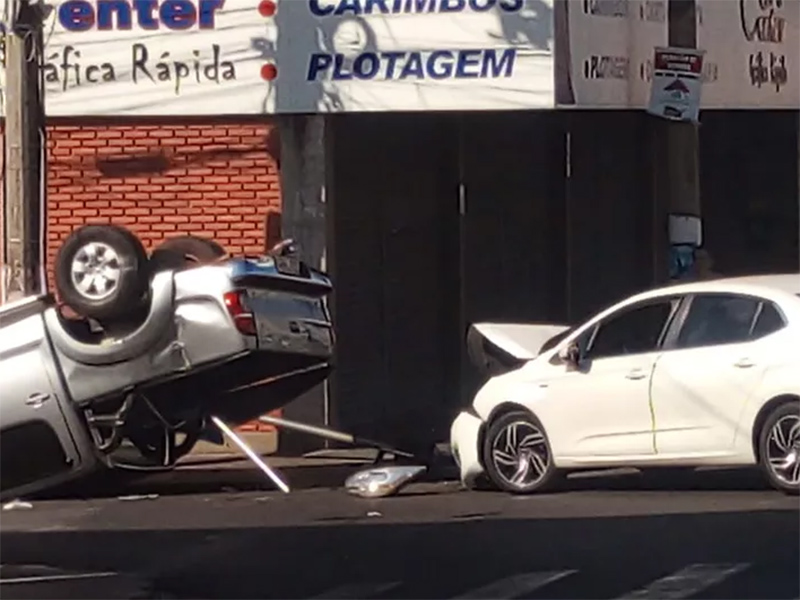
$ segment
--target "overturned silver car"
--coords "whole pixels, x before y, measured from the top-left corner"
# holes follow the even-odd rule
[[[62,245],[55,265],[58,293],[81,318],[69,317],[51,294],[33,297],[0,307],[0,496],[6,498],[32,493],[104,467],[143,470],[170,468],[203,437],[220,433],[210,425],[212,416],[233,427],[282,406],[324,380],[330,372],[334,338],[325,298],[333,289],[328,277],[300,262],[288,246],[259,258],[229,258],[217,245],[198,238],[168,242],[148,257],[138,240],[126,230],[112,226],[88,226],[75,231]]]

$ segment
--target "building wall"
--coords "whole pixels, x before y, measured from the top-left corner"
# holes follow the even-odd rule
[[[6,275],[5,254],[5,240],[4,242],[5,228],[4,220],[5,214],[5,145],[4,147],[5,138],[0,134],[0,163],[3,167],[0,171],[0,176],[2,183],[0,186],[0,213],[0,303],[4,302],[5,296]],[[0,123],[0,132],[2,132],[2,123]]]
[[[113,222],[127,227],[139,236],[149,250],[170,235],[191,234],[212,237],[233,253],[260,253],[264,252],[267,214],[280,210],[280,188],[276,163],[268,148],[272,127],[262,121],[196,122],[169,121],[144,123],[114,121],[93,123],[53,122],[48,131],[49,169],[47,203],[47,243],[48,265],[52,262],[60,242],[77,226],[87,223]]]
[[[280,184],[275,148],[276,130],[262,118],[219,120],[115,120],[51,120],[48,127],[48,158],[46,251],[50,289],[54,289],[52,266],[60,242],[78,226],[88,223],[114,223],[130,228],[150,250],[167,237],[184,234],[212,237],[232,253],[262,254],[274,235],[267,235],[269,217],[280,212]],[[254,430],[254,424],[242,429]]]

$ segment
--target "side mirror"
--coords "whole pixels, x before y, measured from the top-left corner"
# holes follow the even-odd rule
[[[559,359],[565,363],[573,367],[578,367],[581,359],[581,351],[579,346],[576,342],[572,342],[559,350],[558,355]]]

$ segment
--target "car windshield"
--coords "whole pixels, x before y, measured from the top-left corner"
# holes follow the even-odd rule
[[[573,325],[566,330],[559,333],[553,336],[546,341],[541,347],[539,351],[539,355],[540,355],[556,346],[557,344],[570,335],[577,329],[578,325]]]

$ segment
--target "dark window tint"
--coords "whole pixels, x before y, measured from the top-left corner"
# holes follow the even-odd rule
[[[731,295],[702,295],[694,298],[685,322],[678,337],[677,346],[681,348],[687,348],[732,343],[743,342],[749,339],[751,330],[760,302],[753,298]]]
[[[70,464],[55,431],[45,421],[34,420],[2,430],[0,437],[0,488],[4,491],[57,475],[70,469]]]
[[[672,301],[665,301],[626,310],[601,323],[587,353],[587,357],[593,359],[631,354],[645,353],[657,349],[661,335],[671,314],[673,305]]]
[[[764,302],[761,310],[754,325],[751,335],[751,339],[757,339],[768,335],[781,329],[785,324],[781,315],[777,308],[771,302]]]

